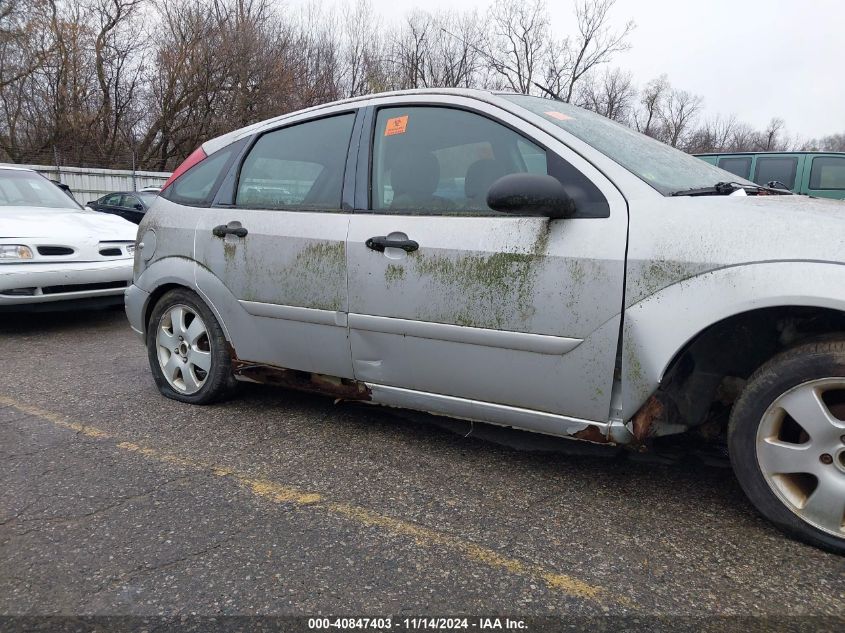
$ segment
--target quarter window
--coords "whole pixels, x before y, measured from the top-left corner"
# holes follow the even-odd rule
[[[794,189],[798,159],[795,157],[774,157],[758,156],[757,161],[754,180],[757,184],[764,185],[770,182],[775,181],[782,183],[789,189]]]
[[[236,199],[237,206],[267,209],[340,209],[344,168],[355,115],[351,113],[294,125],[264,134],[257,141],[244,161],[239,178]]]
[[[723,169],[731,173],[744,179],[748,179],[750,175],[752,158],[749,156],[744,157],[724,157],[719,159],[718,166]]]
[[[559,178],[575,201],[581,217],[607,217],[607,202],[595,185],[561,159],[513,130],[486,117],[459,109],[429,106],[425,107],[392,107],[379,110],[374,129],[371,208],[376,211],[399,213],[440,214],[499,215],[486,205],[487,190],[499,177],[514,173],[530,173],[551,174]]]
[[[199,206],[210,203],[216,187],[225,175],[228,166],[236,148],[239,144],[235,143],[219,150],[195,165],[181,176],[163,192],[161,196],[174,202],[188,205]]]
[[[845,157],[832,157],[813,157],[809,188],[812,190],[845,190]]]

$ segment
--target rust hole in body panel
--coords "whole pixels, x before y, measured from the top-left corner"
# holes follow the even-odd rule
[[[664,413],[664,404],[655,396],[651,396],[632,418],[633,434],[637,442],[641,442],[654,434],[656,424],[662,420]]]
[[[571,437],[595,443],[606,444],[614,443],[606,437],[596,426],[589,426],[581,430],[571,434]]]

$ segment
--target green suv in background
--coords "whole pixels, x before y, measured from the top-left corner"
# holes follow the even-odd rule
[[[845,153],[801,152],[767,152],[761,153],[744,152],[740,153],[701,154],[696,157],[745,179],[751,180],[760,185],[784,186],[796,193],[828,198],[845,199]]]

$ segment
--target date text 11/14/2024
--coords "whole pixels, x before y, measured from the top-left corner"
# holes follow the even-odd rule
[[[321,617],[308,619],[308,630],[328,630],[332,629],[381,631],[392,630],[527,630],[525,620],[495,617],[479,617],[475,618],[457,617],[406,617],[402,618],[380,617]]]

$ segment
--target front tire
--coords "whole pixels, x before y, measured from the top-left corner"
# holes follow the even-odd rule
[[[759,511],[783,530],[807,542],[840,554],[845,554],[845,340],[805,344],[779,354],[758,370],[751,378],[733,408],[728,429],[728,441],[732,465],[741,486],[748,497]]]
[[[214,315],[205,303],[193,292],[182,288],[169,291],[161,297],[154,307],[147,328],[146,338],[149,364],[158,389],[164,396],[186,403],[203,405],[218,401],[229,395],[235,386],[228,347],[223,331]]]

